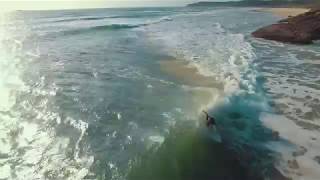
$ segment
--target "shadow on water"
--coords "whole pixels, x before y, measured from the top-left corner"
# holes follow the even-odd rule
[[[264,179],[283,180],[288,179],[281,174],[275,167],[276,159],[277,154],[266,148],[265,145],[268,141],[274,140],[272,130],[265,128],[261,123],[259,119],[260,114],[265,108],[263,103],[257,104],[257,102],[262,102],[261,97],[254,95],[247,94],[243,95],[235,95],[229,98],[219,106],[215,107],[211,112],[217,120],[218,130],[222,138],[222,143],[215,142],[211,139],[209,134],[204,133],[205,128],[197,127],[191,122],[182,122],[177,124],[163,143],[159,148],[153,148],[142,154],[135,160],[128,175],[128,180],[141,180],[145,179],[156,180],[191,180],[195,179],[208,180],[255,180]]]
[[[226,150],[223,144],[214,142],[210,138],[205,136],[199,129],[191,125],[190,126],[182,125],[184,126],[176,130],[172,133],[170,135],[160,147],[151,148],[148,152],[144,153],[138,158],[134,162],[128,177],[129,180],[141,180],[145,179],[156,180],[186,180],[199,179],[203,180],[220,179],[248,179],[248,172],[240,164],[237,159],[233,158],[228,150]]]

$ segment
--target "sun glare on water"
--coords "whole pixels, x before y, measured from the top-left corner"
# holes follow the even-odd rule
[[[112,6],[113,3],[109,1],[104,1],[98,0],[94,1],[80,0],[63,0],[65,1],[57,0],[41,0],[43,1],[38,0],[32,1],[28,0],[10,1],[6,1],[0,0],[0,13],[9,12],[7,11],[24,10],[48,10],[69,9],[75,9],[92,8],[96,8],[107,7]]]

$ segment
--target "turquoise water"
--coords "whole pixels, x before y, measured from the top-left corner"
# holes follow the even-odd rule
[[[20,11],[1,15],[0,42],[1,73],[0,78],[0,145],[0,179],[110,179],[114,180],[131,179],[141,180],[146,179],[164,180],[177,179],[248,179],[281,178],[281,174],[294,178],[317,179],[319,165],[315,159],[319,154],[319,125],[320,90],[319,49],[317,45],[309,46],[286,45],[251,38],[250,33],[259,27],[280,19],[267,13],[256,12],[251,9],[177,8],[137,8],[133,9],[109,9],[46,11]],[[200,112],[207,109],[217,120],[217,128],[223,143],[216,142],[211,136],[215,133],[204,128],[204,117]],[[289,161],[297,160],[300,168],[292,168]],[[275,132],[279,132],[279,137],[275,137]]]

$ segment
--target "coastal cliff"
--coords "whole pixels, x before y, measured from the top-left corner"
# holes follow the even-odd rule
[[[288,43],[301,44],[310,44],[314,41],[320,39],[320,8],[315,8],[303,14],[294,17],[290,17],[282,20],[276,23],[262,28],[252,33],[253,36],[257,38],[261,38],[265,39]]]

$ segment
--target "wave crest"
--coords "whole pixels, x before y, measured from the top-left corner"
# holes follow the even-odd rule
[[[71,35],[96,31],[104,30],[104,31],[108,30],[109,31],[113,31],[126,29],[130,29],[142,27],[150,25],[156,24],[167,21],[172,21],[173,19],[169,17],[164,17],[157,20],[138,24],[113,24],[101,25],[90,27],[74,29],[63,30],[58,32],[59,35]],[[55,33],[57,33],[56,31]]]

